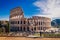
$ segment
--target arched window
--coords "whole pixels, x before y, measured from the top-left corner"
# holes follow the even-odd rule
[[[28,20],[28,24],[29,26],[29,22]]]
[[[42,21],[41,24],[42,26]]]
[[[20,28],[20,31],[22,31],[22,25]]]
[[[27,31],[30,31],[29,28],[30,27],[27,27]]]
[[[42,27],[40,27],[40,30],[42,30]]]
[[[22,21],[19,23],[22,24]]]
[[[24,26],[23,28],[24,32],[26,30]]]
[[[25,25],[25,20],[24,23]]]
[[[34,27],[34,30],[36,30],[36,27]]]
[[[18,23],[19,25],[19,20]]]
[[[40,21],[39,24],[40,26]]]

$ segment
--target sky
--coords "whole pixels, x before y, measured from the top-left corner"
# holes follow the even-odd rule
[[[0,0],[0,20],[9,20],[10,12],[10,10],[14,8],[19,6],[23,9],[24,15],[24,16],[28,18],[34,16],[41,16],[48,17],[52,19],[56,19],[56,18],[60,19],[60,0]]]

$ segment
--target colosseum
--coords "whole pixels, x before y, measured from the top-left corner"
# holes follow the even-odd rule
[[[13,32],[24,32],[29,33],[30,31],[30,33],[34,32],[45,31],[47,29],[51,28],[51,19],[47,17],[34,16],[31,18],[25,18],[24,15],[23,10],[19,7],[15,7],[17,8],[13,8],[10,12],[10,19],[9,17],[10,25],[10,31]]]

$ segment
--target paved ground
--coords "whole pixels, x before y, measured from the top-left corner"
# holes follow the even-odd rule
[[[60,38],[31,38],[19,37],[0,37],[0,40],[60,40]]]

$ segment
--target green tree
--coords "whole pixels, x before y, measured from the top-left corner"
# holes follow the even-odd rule
[[[10,29],[9,24],[9,23],[10,22],[6,21],[7,25],[6,23],[6,32],[9,32],[9,27]]]

